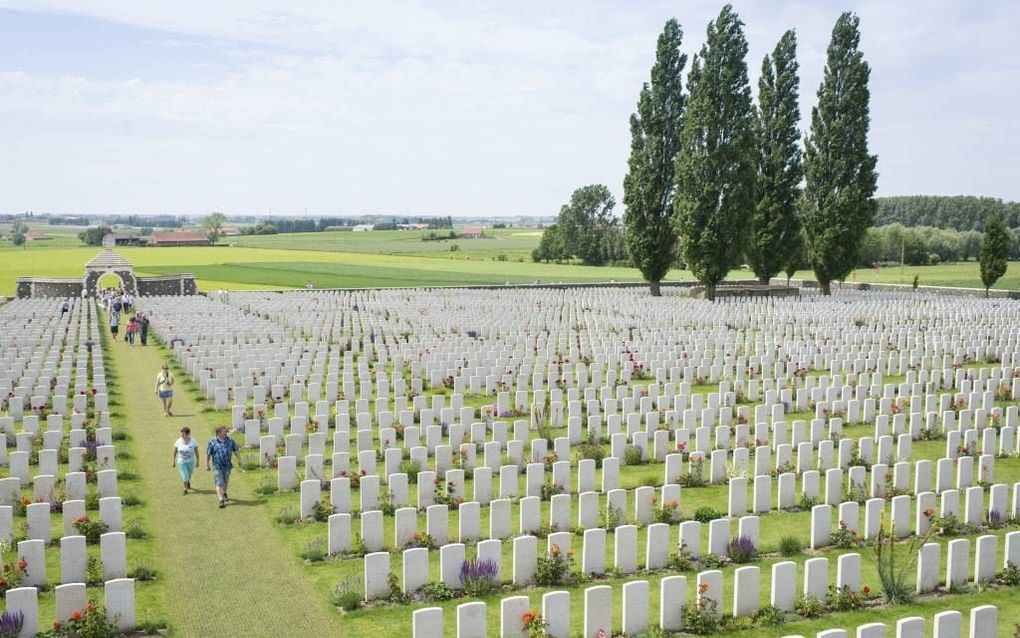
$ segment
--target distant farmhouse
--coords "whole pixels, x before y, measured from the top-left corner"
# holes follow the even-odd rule
[[[212,245],[206,233],[199,231],[173,231],[171,232],[155,232],[148,237],[148,246],[157,246],[161,247],[170,246],[205,246]]]
[[[485,237],[484,228],[480,226],[464,226],[459,233],[460,238],[467,239],[476,239]]]
[[[241,236],[242,234],[241,230],[235,227],[222,227],[218,233],[222,236]]]

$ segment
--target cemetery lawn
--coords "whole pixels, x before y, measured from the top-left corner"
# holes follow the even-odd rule
[[[522,235],[524,229],[509,229],[492,239],[421,242],[420,234],[393,231],[306,233],[233,239],[238,244],[207,247],[121,248],[117,251],[134,265],[136,273],[143,276],[190,272],[198,277],[200,290],[304,288],[310,280],[319,288],[343,288],[409,286],[446,286],[518,283],[642,281],[638,270],[626,267],[592,267],[575,264],[534,263],[530,259],[530,249],[521,247],[535,243],[536,237]],[[98,252],[98,248],[78,246],[73,235],[63,234],[42,242],[32,242],[19,249],[0,241],[0,295],[12,295],[17,276],[59,277],[81,277],[84,264]],[[915,274],[922,286],[980,287],[979,269],[975,261],[952,264],[899,268],[855,270],[857,282],[912,284]],[[1020,265],[1013,263],[994,288],[1020,290]],[[690,281],[693,277],[685,270],[671,270],[665,281]],[[754,276],[747,270],[734,270],[729,279],[748,279]],[[796,279],[814,279],[810,271],[797,272]],[[455,242],[460,248],[454,253],[449,249]]]
[[[447,635],[456,635],[456,606],[473,598],[458,598],[450,601],[402,604],[374,603],[371,607],[345,614],[334,608],[329,597],[335,585],[348,579],[360,583],[364,571],[361,557],[340,557],[320,562],[307,562],[299,555],[312,543],[325,540],[326,523],[276,523],[276,518],[283,509],[297,513],[297,491],[257,496],[254,488],[265,482],[275,485],[275,469],[235,470],[231,490],[238,502],[218,511],[208,476],[196,473],[199,492],[182,498],[175,473],[169,466],[167,449],[182,425],[190,425],[204,447],[215,424],[228,424],[228,412],[212,412],[192,381],[163,347],[132,348],[120,341],[112,348],[123,378],[126,414],[139,416],[132,435],[146,447],[137,460],[153,529],[160,530],[156,539],[157,559],[163,578],[165,610],[173,635],[213,632],[217,635],[288,635],[292,632],[385,638],[406,638],[413,609],[442,606]],[[833,627],[853,628],[866,622],[890,622],[912,615],[922,615],[929,627],[933,614],[952,608],[966,611],[975,606],[992,603],[1000,608],[1000,638],[1012,637],[1011,619],[1020,618],[1020,604],[1014,588],[981,589],[971,587],[950,596],[925,596],[905,605],[831,614],[810,621],[792,615],[785,625],[728,632],[739,638],[774,638],[794,634],[808,635]],[[826,555],[832,560],[845,550],[804,551],[789,558],[777,554],[779,539],[794,535],[807,545],[811,520],[808,511],[762,514],[760,545],[763,556],[755,563],[761,570],[764,584],[774,562],[794,560],[801,575],[805,559]],[[620,586],[633,578],[647,579],[654,593],[661,578],[678,572],[661,570],[565,586],[502,591],[487,597],[489,630],[499,627],[499,600],[508,595],[528,595],[534,609],[540,609],[542,593],[570,589],[572,626],[581,626],[584,587],[606,583],[614,588],[614,627],[621,623]],[[163,419],[151,389],[153,373],[163,359],[171,364],[178,382],[175,398],[176,418]],[[684,488],[683,509],[685,517],[703,505],[726,512],[727,487]],[[642,485],[661,484],[662,463],[621,467],[620,486],[630,490]],[[858,550],[862,555],[862,583],[880,592],[873,551],[867,546]],[[998,459],[995,481],[1002,484],[1020,481],[1020,459]],[[945,440],[914,441],[912,458],[939,458],[945,448]],[[856,438],[872,432],[870,425],[845,426],[844,435]],[[997,565],[1001,565],[1007,528],[986,532],[999,536]],[[386,545],[393,543],[393,517],[384,517]],[[391,550],[391,571],[400,577],[400,553]],[[732,587],[735,564],[723,567],[725,586]],[[511,552],[503,552],[503,578],[512,572]],[[944,575],[947,538],[931,538],[942,545],[940,572]],[[658,618],[658,598],[650,597],[649,617]],[[438,560],[430,560],[430,581],[438,581]],[[641,528],[638,539],[639,556],[643,555],[647,533]],[[761,586],[761,605],[769,604],[769,588]],[[457,511],[450,513],[450,533],[457,529]],[[488,510],[482,508],[481,529],[488,529]],[[607,565],[612,563],[612,536],[607,541]],[[809,419],[809,413],[791,413],[790,419]],[[548,502],[543,502],[541,518],[548,521]],[[888,376],[886,383],[901,383],[902,377]],[[910,540],[899,543],[906,558]],[[518,509],[515,502],[510,520],[517,521]],[[732,594],[728,588],[723,595],[728,606]],[[694,391],[710,392],[709,386],[697,386]],[[565,435],[565,429],[553,429],[553,435]],[[442,389],[425,392],[429,395],[445,393]],[[574,547],[580,550],[580,538],[574,537]],[[246,460],[252,459],[251,452],[241,452]],[[696,572],[687,572],[689,584]]]
[[[160,345],[130,346],[121,340],[107,345],[116,371],[124,418],[132,438],[141,495],[145,502],[146,525],[153,537],[151,550],[144,553],[159,573],[157,596],[143,595],[149,584],[139,589],[138,614],[141,620],[153,619],[168,623],[172,636],[239,636],[342,635],[342,621],[322,596],[317,595],[289,548],[282,541],[266,512],[265,501],[252,492],[252,481],[235,469],[230,494],[234,502],[225,510],[219,510],[210,474],[199,466],[192,481],[196,489],[186,497],[181,494],[178,472],[171,468],[171,449],[181,426],[191,426],[204,461],[204,447],[217,420],[191,398],[185,377],[178,375],[173,418],[165,418],[152,388],[165,352]],[[139,556],[135,541],[129,541],[129,561],[135,562]]]

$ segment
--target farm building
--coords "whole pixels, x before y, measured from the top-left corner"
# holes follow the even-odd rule
[[[171,232],[161,232],[153,233],[149,238],[147,243],[151,246],[206,246],[211,244],[206,233],[199,231],[175,231]]]
[[[52,236],[46,234],[40,231],[36,230],[30,230],[25,233],[25,237],[26,241],[32,241],[51,240]]]
[[[485,238],[484,228],[480,226],[464,226],[460,232],[460,237],[466,239]]]

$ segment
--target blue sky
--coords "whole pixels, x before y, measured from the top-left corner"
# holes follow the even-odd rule
[[[629,144],[627,120],[653,59],[655,39],[666,19],[676,16],[685,30],[685,49],[692,54],[702,45],[706,23],[719,12],[720,2],[375,1],[371,2],[244,0],[127,3],[120,0],[0,1],[0,211],[6,212],[297,213],[554,214],[576,186],[605,182],[620,200]],[[975,194],[1020,200],[1020,181],[1016,177],[1020,128],[1016,114],[1020,85],[1020,5],[1011,2],[803,1],[733,3],[746,23],[752,83],[756,82],[762,56],[788,27],[799,33],[803,129],[819,83],[831,26],[841,10],[852,9],[861,15],[863,51],[873,68],[871,149],[879,155],[879,194]]]

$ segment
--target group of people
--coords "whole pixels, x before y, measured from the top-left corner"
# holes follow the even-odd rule
[[[228,435],[226,427],[221,426],[216,429],[215,435],[206,445],[206,470],[212,472],[217,494],[219,507],[224,508],[229,498],[228,492],[230,476],[232,470],[234,457],[240,464],[239,445]],[[173,449],[172,466],[178,469],[182,482],[182,494],[187,495],[191,489],[191,481],[195,468],[199,462],[198,443],[191,435],[190,427],[183,427],[180,431],[180,436],[174,443]]]
[[[133,296],[117,288],[111,288],[97,292],[98,303],[108,311],[111,334],[116,339],[119,334],[123,314],[128,316],[124,332],[124,341],[133,346],[137,338],[144,347],[147,343],[150,321],[149,316],[139,311],[133,311]]]
[[[206,445],[206,470],[212,472],[220,509],[224,508],[229,498],[228,493],[229,482],[234,458],[241,462],[239,445],[228,436],[227,427],[221,426],[216,429],[215,436]],[[191,482],[194,471],[199,462],[198,443],[191,435],[190,427],[181,427],[180,436],[173,444],[172,466],[178,469],[182,482],[182,494],[187,495],[192,488]],[[156,376],[156,393],[162,402],[165,416],[173,416],[172,410],[174,376],[165,362]]]

